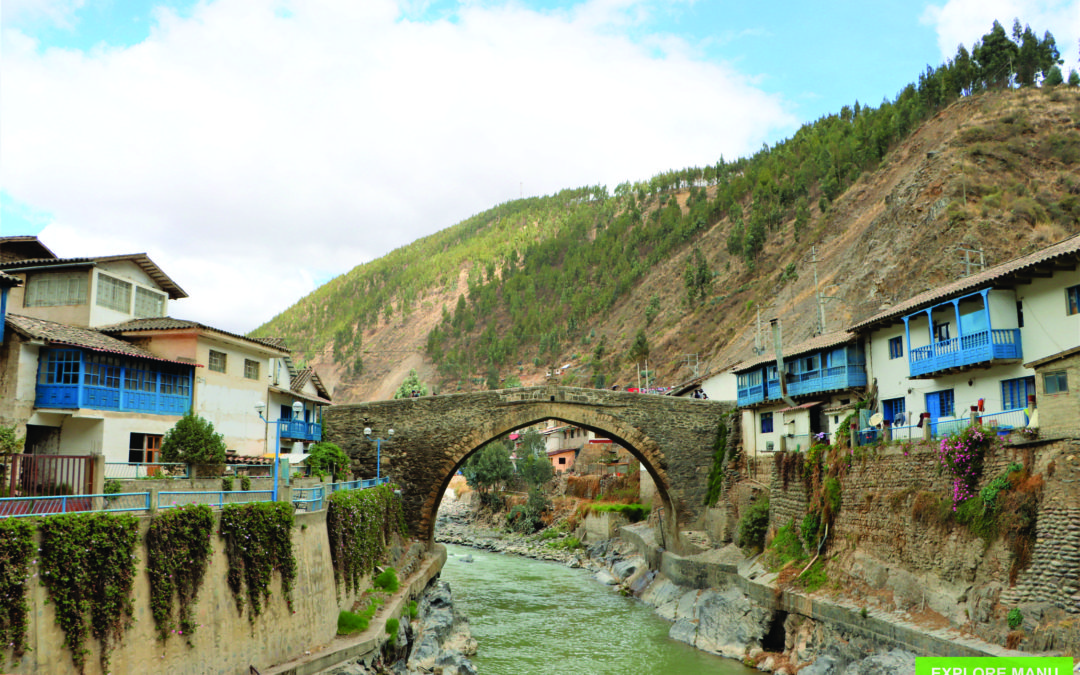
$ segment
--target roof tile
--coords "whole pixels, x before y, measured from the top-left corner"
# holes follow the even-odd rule
[[[8,313],[6,321],[12,329],[28,338],[43,340],[51,343],[145,359],[175,363],[183,362],[162,358],[144,349],[124,341],[111,337],[93,329],[67,325],[41,319]]]

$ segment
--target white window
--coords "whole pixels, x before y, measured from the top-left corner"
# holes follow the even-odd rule
[[[259,362],[254,360],[245,359],[244,368],[244,378],[255,380],[259,379]]]
[[[151,318],[164,316],[165,296],[161,294],[142,287],[136,287],[135,300],[135,310],[134,315],[138,318]]]
[[[86,271],[81,272],[67,272],[36,274],[29,277],[23,306],[30,307],[60,306],[69,305],[82,305],[87,303],[87,287],[88,275]]]
[[[99,306],[127,313],[131,311],[131,296],[132,284],[104,274],[99,274],[98,279],[96,303]]]
[[[226,372],[227,358],[227,354],[220,351],[210,350],[208,367],[212,371],[224,373]]]

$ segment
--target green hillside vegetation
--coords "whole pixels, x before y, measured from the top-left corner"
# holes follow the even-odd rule
[[[256,335],[283,335],[307,347],[306,358],[327,349],[354,379],[363,372],[362,332],[396,316],[407,318],[423,297],[442,293],[441,320],[426,338],[426,352],[444,380],[498,386],[501,375],[528,358],[538,367],[579,349],[590,366],[588,380],[566,383],[602,387],[629,355],[615,352],[593,329],[596,318],[612,311],[659,263],[686,254],[681,312],[707,311],[712,304],[713,280],[719,273],[697,247],[701,235],[720,223],[725,233],[725,272],[738,265],[752,274],[770,234],[781,232],[795,242],[828,228],[830,204],[865,172],[874,171],[888,152],[931,117],[957,99],[996,89],[1063,83],[1058,49],[1049,31],[1040,38],[1016,21],[1010,35],[998,22],[969,52],[962,45],[953,59],[935,69],[930,67],[893,99],[875,107],[855,104],[801,127],[793,137],[745,158],[661,173],[647,181],[619,184],[610,195],[605,186],[586,187],[502,204],[336,278],[252,333]],[[1080,133],[1065,128],[1047,151],[1067,165],[1080,161]],[[1072,228],[1080,221],[1080,209],[1069,203],[1053,208],[1052,217]],[[655,295],[629,332],[640,331],[661,309]],[[460,271],[467,270],[467,291],[457,294]],[[1080,78],[1072,72],[1067,80],[1076,87]],[[648,353],[648,343],[634,347],[638,353]]]

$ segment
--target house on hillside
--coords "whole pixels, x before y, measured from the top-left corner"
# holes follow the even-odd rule
[[[730,366],[708,372],[705,374],[682,383],[670,389],[666,395],[687,398],[694,398],[721,401],[735,401],[737,397],[737,378]]]
[[[1014,428],[1030,423],[1025,409],[1051,396],[1056,403],[1074,395],[1076,374],[1069,378],[1072,350],[1080,345],[1080,236],[1075,236],[1051,246],[925,292],[882,311],[849,329],[869,344],[869,374],[878,385],[876,411],[902,435],[926,413],[934,435],[944,435],[966,424],[972,409],[976,409],[984,425]],[[1056,427],[1049,420],[1058,410],[1040,419],[1048,430]]]
[[[742,412],[743,446],[749,452],[758,453],[782,450],[806,450],[813,444],[815,434],[830,434],[836,431],[841,417],[825,411],[838,411],[864,393],[868,380],[865,351],[857,336],[845,331],[834,331],[810,339],[782,350],[779,360],[783,361],[783,383],[776,353],[767,354],[738,364],[732,369],[737,379],[737,404]]]
[[[33,238],[0,238],[0,273],[22,285],[10,287],[5,320],[7,331],[0,346],[0,423],[16,425],[27,438],[27,453],[105,455],[107,462],[155,462],[164,434],[189,408],[211,421],[230,449],[244,456],[273,454],[276,447],[286,454],[303,454],[311,443],[321,440],[321,409],[330,399],[316,372],[294,367],[288,350],[280,341],[250,338],[195,322],[167,317],[168,303],[187,294],[144,254],[60,259]]]

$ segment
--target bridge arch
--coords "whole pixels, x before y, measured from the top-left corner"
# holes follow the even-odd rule
[[[677,549],[678,531],[700,516],[712,455],[711,447],[721,416],[734,406],[728,403],[548,385],[549,386],[381,401],[330,407],[326,415],[324,437],[349,453],[363,476],[375,475],[375,444],[363,437],[363,428],[370,426],[376,435],[386,439],[389,427],[396,429],[392,441],[381,444],[383,471],[401,486],[407,523],[414,535],[432,541],[438,505],[451,478],[468,456],[487,442],[512,431],[546,419],[556,419],[579,426],[616,440],[641,462],[653,478],[663,507],[663,527],[669,546]]]

